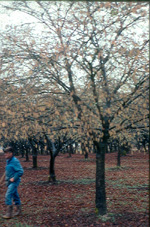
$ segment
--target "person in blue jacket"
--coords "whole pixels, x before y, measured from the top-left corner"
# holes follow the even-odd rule
[[[7,191],[5,197],[5,203],[7,206],[7,211],[3,218],[8,219],[21,214],[21,203],[19,195],[17,190],[21,179],[22,174],[23,176],[24,171],[21,165],[19,160],[15,157],[14,156],[14,152],[13,147],[8,147],[4,149],[3,149],[6,160],[5,177],[6,184],[7,188]],[[17,209],[15,214],[13,216],[13,200],[15,204]]]

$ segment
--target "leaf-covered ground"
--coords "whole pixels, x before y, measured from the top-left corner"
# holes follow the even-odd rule
[[[134,153],[121,158],[122,168],[116,168],[116,153],[111,154],[106,154],[106,185],[107,201],[108,215],[102,217],[95,214],[95,171],[96,167],[95,162],[95,154],[90,154],[89,159],[85,160],[83,155],[75,154],[69,159],[67,154],[60,154],[56,159],[55,169],[57,180],[57,184],[51,184],[47,182],[48,176],[49,156],[38,156],[38,170],[32,169],[32,159],[30,156],[30,162],[25,162],[23,158],[18,157],[21,162],[25,172],[22,178],[22,181],[19,187],[19,193],[21,197],[23,209],[23,215],[12,219],[5,220],[0,217],[0,227],[9,226],[7,227],[18,226],[17,223],[28,224],[26,225],[37,227],[60,227],[77,227],[104,226],[108,227],[112,226],[127,227],[149,227],[149,171],[149,158],[147,154]],[[4,198],[6,189],[6,187],[4,186],[0,188],[0,216],[4,214],[5,208]],[[0,155],[0,175],[1,177],[5,166],[5,160],[3,155]]]

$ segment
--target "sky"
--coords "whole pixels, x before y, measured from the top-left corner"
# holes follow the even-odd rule
[[[15,25],[19,24],[23,22],[35,22],[36,20],[36,19],[29,15],[25,13],[17,11],[13,12],[12,12],[8,10],[7,9],[7,13],[5,13],[0,4],[0,30],[1,28],[1,30],[5,29],[7,25]],[[0,1],[0,3],[5,5],[10,3],[8,0],[8,2],[6,1]],[[138,34],[142,33],[142,28],[138,28],[137,31]],[[148,26],[148,25],[149,24],[145,25]]]
[[[31,22],[29,23],[37,22],[37,20],[31,16],[25,13],[17,11],[13,12],[8,10],[5,13],[1,6],[1,4],[7,5],[5,4],[10,4],[10,2],[4,1],[0,1],[0,30],[2,31],[8,28],[9,25],[18,25],[22,23]],[[137,27],[136,28],[136,32],[135,41],[140,42],[140,40],[142,44],[143,38],[142,40],[143,27]],[[40,25],[38,23],[38,28],[37,30],[35,26],[35,32],[39,34],[42,34],[43,27],[42,25],[40,29]],[[148,28],[148,24],[143,24],[143,26],[145,26],[146,30]]]
[[[36,20],[33,17],[25,13],[16,11],[14,12],[12,12],[8,10],[6,14],[4,11],[3,12],[1,5],[0,7],[0,29],[3,30],[8,26],[6,25],[17,25],[22,23],[23,22],[33,22]],[[0,1],[0,4],[6,4],[6,1]]]
[[[11,24],[14,25],[19,24],[23,22],[27,22],[31,21],[29,22],[35,21],[32,17],[24,13],[20,12],[11,12],[13,13],[5,14],[0,14],[0,27],[2,30],[6,28],[6,26]]]

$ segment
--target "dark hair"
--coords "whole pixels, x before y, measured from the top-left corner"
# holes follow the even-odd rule
[[[13,153],[14,151],[12,147],[7,147],[3,149],[4,153],[9,152],[9,153]]]

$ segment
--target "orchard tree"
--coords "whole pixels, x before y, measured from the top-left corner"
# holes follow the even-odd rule
[[[1,36],[2,40],[1,61],[1,74],[8,82],[9,86],[13,85],[20,91],[21,95],[25,92],[32,107],[35,108],[33,114],[37,113],[36,124],[37,128],[42,127],[48,135],[53,128],[71,130],[75,130],[82,135],[86,136],[88,142],[89,136],[96,150],[96,212],[102,215],[106,214],[107,210],[106,201],[105,176],[105,154],[109,139],[117,137],[123,133],[130,131],[148,127],[148,111],[142,112],[142,107],[146,105],[144,96],[147,96],[149,87],[148,80],[148,3],[130,2],[62,2],[47,2],[43,1],[29,2],[15,2],[5,3],[4,8],[10,11],[15,12],[23,13],[30,16],[27,23],[22,22],[17,25],[8,26]],[[39,119],[39,111],[35,112],[40,100],[46,98],[48,107],[54,109],[55,117],[51,119],[51,112],[44,111],[46,115],[45,122]],[[5,129],[4,119],[1,122]],[[22,114],[18,109],[17,114]],[[58,105],[54,105],[57,99]],[[143,105],[137,105],[140,101]],[[46,106],[44,100],[42,105]],[[62,119],[60,128],[60,118]]]

